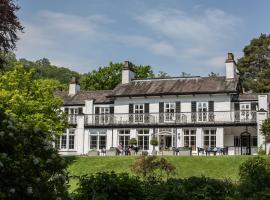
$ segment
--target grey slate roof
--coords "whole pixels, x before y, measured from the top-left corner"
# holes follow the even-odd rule
[[[112,101],[112,99],[111,98],[107,98],[107,96],[111,94],[112,91],[110,90],[100,90],[98,91],[81,91],[76,94],[77,95],[70,96],[68,95],[68,91],[58,91],[54,94],[57,96],[63,99],[64,103],[64,105],[83,105],[85,104],[85,100],[94,100],[94,103],[111,103]]]
[[[199,94],[229,93],[233,93],[237,92],[238,84],[238,80],[228,80],[224,77],[195,77],[193,78],[183,78],[163,79],[141,80],[134,80],[129,83],[125,84],[120,84],[115,88],[110,96],[116,97],[133,96],[149,96],[160,95],[195,94]]]

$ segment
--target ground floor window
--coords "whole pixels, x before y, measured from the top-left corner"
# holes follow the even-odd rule
[[[118,132],[118,136],[119,146],[120,144],[122,145],[124,149],[128,148],[129,143],[128,145],[128,143],[130,139],[130,130],[119,130]]]
[[[90,148],[91,149],[96,149],[100,150],[102,149],[106,149],[106,145],[107,141],[106,132],[104,131],[91,131],[90,134],[90,138],[89,136],[90,142],[89,140]]]
[[[149,130],[147,129],[141,129],[143,130],[138,130],[137,135],[138,133],[138,146],[140,150],[149,150]]]
[[[192,129],[185,129],[184,132],[184,146],[187,147],[191,147],[194,152],[196,149],[196,130]]]
[[[209,147],[216,147],[216,131],[215,129],[212,129],[208,130],[204,130],[204,145],[206,148]]]
[[[69,129],[68,131],[61,136],[56,139],[55,142],[55,147],[56,149],[65,150],[71,150],[75,149],[75,129]]]

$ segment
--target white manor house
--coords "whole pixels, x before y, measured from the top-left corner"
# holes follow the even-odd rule
[[[243,93],[240,80],[237,74],[236,64],[233,53],[229,53],[225,63],[226,71],[225,76],[213,77],[178,77],[143,79],[134,79],[134,74],[131,63],[126,61],[122,71],[122,83],[112,90],[100,91],[81,91],[77,81],[74,77],[69,86],[69,91],[60,91],[56,94],[64,99],[63,110],[68,113],[69,127],[56,144],[61,154],[66,155],[83,155],[92,150],[108,150],[112,147],[116,147],[121,143],[126,148],[131,137],[137,139],[139,149],[151,153],[154,147],[150,144],[151,138],[156,137],[158,141],[158,146],[154,148],[159,151],[165,148],[170,149],[174,147],[192,147],[192,154],[197,154],[198,148],[217,147],[226,148],[229,155],[243,155],[256,154],[259,148],[264,146],[264,138],[261,134],[260,127],[263,121],[268,117],[269,105],[269,99],[268,94]]]

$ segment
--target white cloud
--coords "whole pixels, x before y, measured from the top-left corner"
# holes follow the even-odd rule
[[[137,47],[143,49],[145,49],[153,53],[158,55],[169,56],[175,56],[175,51],[174,47],[170,44],[166,42],[162,41],[155,40],[149,37],[136,35],[123,35],[115,38],[122,43],[129,47]]]
[[[164,44],[173,44],[171,48],[174,50],[173,55],[177,55],[179,59],[188,59],[207,60],[202,63],[206,63],[212,67],[216,67],[215,65],[221,64],[221,55],[223,55],[222,59],[225,60],[225,52],[228,51],[228,45],[232,43],[239,27],[242,23],[241,19],[237,17],[218,9],[208,9],[200,12],[192,13],[185,13],[187,12],[171,9],[160,9],[156,10],[151,10],[139,15],[135,17],[135,20],[150,30],[153,31],[163,39]]]
[[[23,24],[25,27],[25,33],[20,34],[20,39],[17,46],[18,46],[17,53],[18,57],[23,57],[34,60],[38,59],[42,57],[46,57],[50,59],[52,63],[73,68],[76,66],[77,70],[83,71],[82,66],[86,67],[94,63],[93,58],[89,57],[85,57],[74,53],[74,48],[78,51],[83,48],[83,44],[88,44],[95,43],[97,40],[106,36],[103,32],[103,26],[114,23],[114,21],[102,15],[81,16],[43,10],[36,14],[33,20],[25,22],[23,20]]]

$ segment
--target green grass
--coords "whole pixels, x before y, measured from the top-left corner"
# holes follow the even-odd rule
[[[251,156],[228,156],[194,157],[181,157],[167,156],[166,159],[170,162],[176,167],[176,171],[173,177],[177,178],[181,178],[193,176],[205,176],[220,179],[228,178],[234,181],[238,181],[238,170],[241,163]],[[125,172],[132,174],[130,166],[134,161],[136,157],[132,156],[118,156],[114,157],[74,157],[70,164],[68,168],[70,175],[79,175],[90,174],[102,171],[114,171],[118,173]],[[70,183],[71,188],[69,189],[74,190],[76,187],[76,180],[72,179]]]

